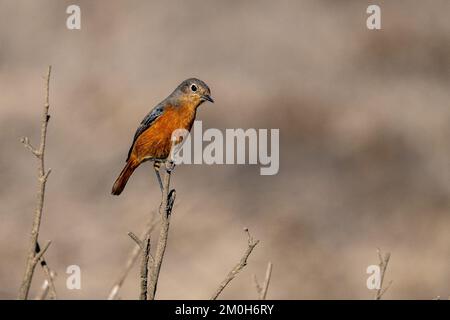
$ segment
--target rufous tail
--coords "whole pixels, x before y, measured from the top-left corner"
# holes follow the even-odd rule
[[[129,161],[125,166],[121,172],[119,176],[115,182],[112,188],[112,192],[110,192],[114,195],[120,195],[124,189],[130,177],[134,171],[137,167],[137,166],[133,161]]]

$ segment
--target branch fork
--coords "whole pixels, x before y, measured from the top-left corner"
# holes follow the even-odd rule
[[[141,282],[140,286],[141,286],[140,300],[147,300],[148,294],[148,273],[149,267],[148,269],[149,260],[154,261],[154,260],[150,253],[150,235],[147,235],[145,239],[142,242],[134,233],[130,232],[128,234],[135,242],[141,250],[141,263],[140,276]]]

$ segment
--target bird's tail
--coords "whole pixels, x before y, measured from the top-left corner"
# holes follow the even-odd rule
[[[125,166],[116,180],[112,188],[112,192],[110,192],[114,195],[120,195],[124,189],[130,177],[134,171],[137,167],[136,163],[133,161],[129,161]]]

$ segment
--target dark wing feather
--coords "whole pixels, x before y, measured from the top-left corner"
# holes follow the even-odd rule
[[[164,104],[160,103],[145,116],[140,125],[137,129],[133,139],[133,142],[130,148],[128,153],[127,160],[127,162],[130,156],[135,142],[140,135],[153,124],[156,119],[163,113],[164,109]]]

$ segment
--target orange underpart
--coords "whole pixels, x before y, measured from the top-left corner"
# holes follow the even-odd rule
[[[145,131],[136,139],[129,160],[139,164],[148,159],[166,159],[170,154],[172,144],[171,137],[173,132],[178,129],[190,130],[194,121],[196,109],[188,105],[186,106],[175,107],[171,106],[167,107],[162,115]]]

